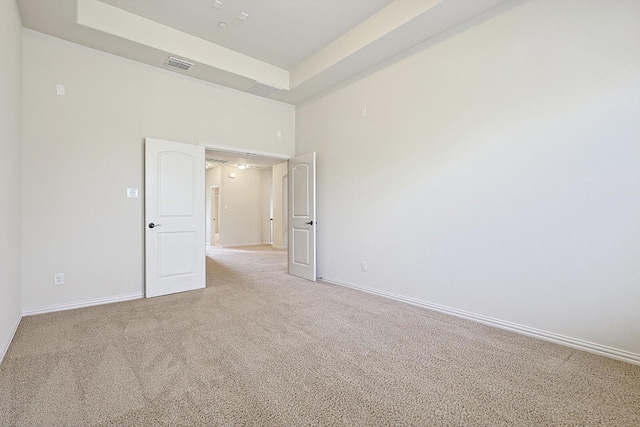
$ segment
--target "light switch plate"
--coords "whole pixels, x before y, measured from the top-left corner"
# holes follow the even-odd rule
[[[65,95],[65,86],[62,84],[56,84],[56,91],[57,95]]]
[[[127,197],[130,198],[135,198],[135,199],[139,198],[139,189],[137,188],[127,188]]]

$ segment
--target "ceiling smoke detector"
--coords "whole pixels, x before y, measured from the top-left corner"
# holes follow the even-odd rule
[[[245,89],[246,92],[263,97],[268,98],[272,96],[282,89],[275,87],[256,81],[254,83]]]
[[[165,64],[165,65],[185,71],[189,71],[189,69],[195,64],[173,57],[169,57]]]

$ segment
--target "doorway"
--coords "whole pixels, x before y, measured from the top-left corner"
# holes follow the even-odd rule
[[[220,186],[214,186],[209,190],[211,191],[210,230],[210,238],[209,242],[211,246],[220,246],[220,234],[219,219],[218,221],[219,215]]]
[[[206,149],[206,161],[205,184],[207,189],[206,202],[207,246],[226,247],[260,245],[272,245],[277,249],[285,249],[287,244],[283,244],[284,230],[286,223],[283,219],[283,192],[281,176],[287,172],[287,159],[279,157],[253,156],[242,153]]]
[[[315,152],[291,158],[230,150],[226,147],[221,149],[202,144],[207,147],[206,155],[207,165],[206,188],[218,187],[217,212],[211,213],[216,204],[216,191],[207,191],[207,205],[208,225],[212,227],[210,241],[217,245],[210,248],[230,248],[263,245],[288,253],[288,273],[315,281],[316,275],[315,237],[316,233],[315,208]],[[218,240],[215,235],[215,227],[212,223],[218,226]],[[296,223],[293,235],[289,227]]]

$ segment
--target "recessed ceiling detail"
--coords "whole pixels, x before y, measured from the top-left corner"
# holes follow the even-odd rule
[[[388,64],[404,55],[427,47],[483,21],[520,5],[521,1],[499,0],[348,0],[334,1],[312,0],[70,0],[17,0],[23,27],[154,66],[164,66],[167,56],[189,58],[189,64],[198,64],[188,73],[192,77],[272,99],[295,105],[381,64]],[[218,22],[228,23],[227,29],[220,30]],[[186,70],[185,64],[173,68]]]

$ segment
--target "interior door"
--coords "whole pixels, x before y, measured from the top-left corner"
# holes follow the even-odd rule
[[[289,159],[288,180],[288,231],[288,268],[289,274],[314,281],[316,280],[316,197],[315,152],[314,152]]]
[[[147,138],[145,142],[145,292],[146,298],[202,288],[205,287],[205,153],[205,147]]]

